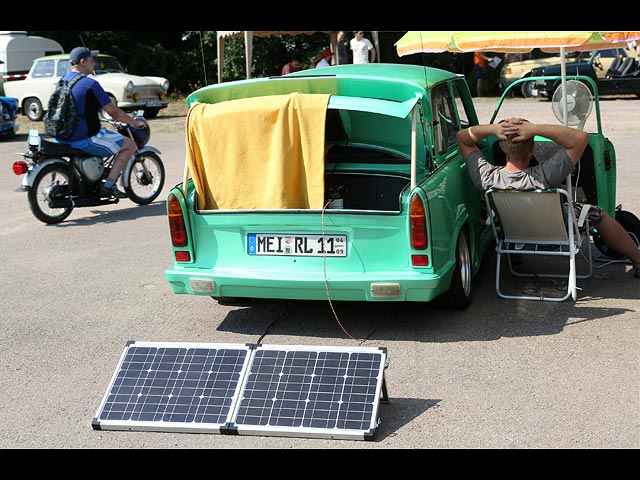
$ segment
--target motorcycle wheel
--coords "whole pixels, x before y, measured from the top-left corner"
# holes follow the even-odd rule
[[[163,187],[165,179],[165,172],[163,163],[159,156],[153,152],[146,152],[137,155],[128,171],[128,177],[124,187],[125,192],[132,201],[142,205],[150,203],[158,197]]]
[[[636,245],[640,246],[640,219],[630,212],[623,210],[617,210],[615,213],[615,218],[624,228],[630,236]],[[617,259],[626,258],[626,257],[613,249],[603,242],[599,236],[595,235],[594,234],[593,239],[594,244],[599,251],[606,256],[612,259]]]
[[[65,166],[57,164],[53,164],[42,169],[37,175],[32,186],[28,192],[28,199],[30,208],[35,217],[39,220],[47,224],[56,224],[61,222],[67,218],[73,210],[73,206],[61,208],[51,208],[49,205],[49,193],[53,187],[66,185],[69,189],[71,176],[69,170]]]

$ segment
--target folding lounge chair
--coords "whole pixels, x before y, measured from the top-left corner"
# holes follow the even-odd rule
[[[586,217],[590,206],[585,204],[579,219],[576,219],[568,193],[562,189],[534,190],[527,191],[490,189],[485,194],[485,201],[490,217],[496,240],[496,292],[501,298],[510,299],[551,301],[562,302],[571,296],[575,302],[577,296],[576,278],[589,278],[593,272],[590,239],[590,228]],[[563,296],[548,296],[508,295],[501,291],[501,260],[503,255],[507,255],[509,269],[513,275],[521,277],[567,278],[567,290]],[[562,266],[569,271],[557,274],[559,266],[546,273],[533,273],[525,271],[516,271],[511,258],[513,254],[523,255],[564,257]],[[588,264],[588,272],[578,275],[576,271],[576,259],[586,238],[587,255],[582,255]],[[568,267],[564,261],[568,259]]]

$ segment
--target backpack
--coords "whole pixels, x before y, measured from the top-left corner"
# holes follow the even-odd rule
[[[80,73],[74,77],[71,81],[66,81],[61,78],[49,100],[47,112],[44,117],[44,125],[46,134],[56,138],[63,139],[69,138],[81,120],[77,113],[73,96],[71,90],[75,83],[87,75]]]

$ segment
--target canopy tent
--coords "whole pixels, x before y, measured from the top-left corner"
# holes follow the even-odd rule
[[[252,53],[253,39],[254,36],[264,37],[269,35],[280,36],[284,34],[292,35],[305,34],[310,35],[316,33],[324,33],[329,34],[331,50],[334,54],[337,52],[337,31],[217,31],[217,37],[218,79],[218,83],[222,83],[223,79],[224,49],[225,39],[244,35],[245,47],[246,78],[251,78]],[[380,54],[378,32],[372,32],[377,53],[377,58],[379,63]]]

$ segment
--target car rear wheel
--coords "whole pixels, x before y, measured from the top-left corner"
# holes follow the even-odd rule
[[[470,250],[467,233],[463,228],[458,237],[456,249],[456,263],[449,290],[436,299],[436,304],[447,308],[456,309],[465,309],[471,304],[472,294],[472,266]]]
[[[44,116],[44,111],[41,102],[37,98],[33,97],[25,100],[24,105],[24,112],[27,117],[32,121],[41,121]]]

